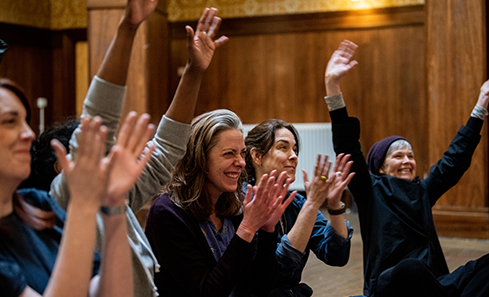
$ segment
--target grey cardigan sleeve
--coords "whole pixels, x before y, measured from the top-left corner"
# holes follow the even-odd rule
[[[190,125],[177,122],[163,116],[152,142],[156,143],[156,149],[154,153],[134,187],[130,190],[128,198],[129,205],[135,213],[147,202],[149,202],[160,190],[163,185],[169,182],[170,174],[176,163],[185,153],[186,145],[190,131]],[[107,128],[107,152],[115,143],[115,133],[118,129],[118,125],[122,110],[126,87],[112,84],[95,76],[90,87],[84,102],[83,111],[82,115],[99,116],[103,119],[103,123]],[[65,210],[69,200],[69,191],[62,172],[52,181],[50,193]],[[78,148],[77,137],[81,130],[77,128],[72,136],[70,143],[70,157],[74,159],[76,156]]]
[[[126,89],[126,87],[110,83],[96,76],[95,76],[92,81],[83,104],[82,116],[88,115],[92,117],[99,116],[103,119],[103,123],[107,128],[107,152],[115,144],[115,134],[122,111]],[[65,180],[63,171],[51,182],[50,195],[59,203],[62,208],[66,210],[69,202],[70,196],[67,184]],[[70,140],[70,151],[68,157],[72,159],[76,158],[78,148],[77,137],[81,130],[76,128]]]
[[[181,123],[173,120],[165,116],[163,116],[159,124],[155,135],[152,141],[148,142],[149,145],[153,141],[156,145],[156,149],[135,185],[129,192],[128,203],[135,213],[146,203],[152,200],[155,196],[161,192],[162,186],[167,184],[170,180],[172,171],[176,163],[184,156],[190,131],[190,125]]]

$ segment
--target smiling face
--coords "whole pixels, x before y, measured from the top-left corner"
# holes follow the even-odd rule
[[[257,161],[259,166],[256,166],[257,170],[257,178],[260,178],[263,174],[268,173],[276,169],[278,174],[283,171],[287,171],[287,178],[291,178],[293,183],[295,179],[296,168],[298,163],[296,142],[294,136],[291,131],[286,128],[280,128],[275,133],[275,139],[273,144],[269,151]]]
[[[388,153],[386,157],[382,166],[379,171],[380,173],[395,177],[400,178],[406,179],[411,181],[415,178],[416,174],[416,163],[412,149],[404,146],[393,150],[392,152]]]
[[[4,88],[0,88],[0,177],[4,179],[10,179],[19,183],[29,177],[31,167],[30,166],[31,159],[30,150],[31,144],[34,138],[34,134],[26,121],[26,110],[17,96],[11,91]]]
[[[221,132],[214,136],[217,140],[215,146],[211,148],[207,155],[206,170],[207,173],[205,186],[208,194],[212,197],[213,201],[216,202],[220,195],[225,192],[234,192],[237,188],[238,182],[245,165],[245,147],[243,135],[238,129],[229,129]]]

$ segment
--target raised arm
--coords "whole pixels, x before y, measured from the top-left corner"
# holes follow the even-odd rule
[[[156,145],[155,153],[150,161],[141,178],[130,192],[129,199],[129,205],[135,211],[141,208],[143,204],[150,201],[160,191],[162,186],[167,184],[170,178],[170,174],[178,160],[185,154],[186,146],[190,130],[190,123],[193,117],[203,74],[211,62],[215,49],[227,41],[227,37],[221,37],[215,41],[213,40],[222,20],[216,16],[217,10],[213,8],[206,8],[200,18],[195,32],[191,27],[187,26],[187,42],[188,58],[186,67],[172,102],[167,112],[159,124],[153,141]]]
[[[179,122],[191,124],[190,123],[193,118],[198,95],[200,88],[203,74],[210,64],[216,48],[228,41],[228,37],[222,36],[214,41],[216,35],[221,23],[221,19],[216,16],[218,10],[214,8],[206,8],[198,22],[195,32],[190,26],[186,26],[187,36],[187,46],[188,58],[186,66],[172,102],[166,114],[167,117]]]
[[[154,150],[153,145],[141,155],[147,141],[150,137],[154,127],[148,124],[149,118],[148,114],[142,115],[137,121],[135,112],[130,112],[127,117],[119,133],[117,142],[106,159],[110,165],[109,180],[107,184],[107,191],[102,202],[102,215],[104,223],[104,242],[102,252],[102,263],[100,271],[100,280],[95,296],[132,296],[134,291],[132,277],[133,273],[130,247],[127,239],[126,208],[125,200],[128,192],[140,175]]]
[[[354,54],[357,47],[357,45],[350,41],[344,40],[339,46],[337,50],[333,54],[331,58],[328,63],[325,74],[325,80],[326,92],[327,96],[332,96],[341,94],[340,85],[340,79],[354,67],[358,64],[356,60],[352,60]]]
[[[101,129],[101,122],[100,118],[91,121],[86,117],[82,122],[80,137],[80,150],[79,159],[75,162],[69,161],[66,157],[66,152],[62,144],[54,140],[53,145],[58,159],[64,170],[69,189],[72,194],[72,201],[69,205],[61,242],[55,264],[43,296],[74,296],[87,297],[91,273],[95,240],[96,213],[98,212],[102,199],[105,194],[108,177],[107,163],[102,162],[104,154],[105,129]]]
[[[129,66],[133,42],[138,28],[141,23],[148,18],[155,9],[158,3],[158,0],[128,0],[123,18],[120,23],[116,33],[105,55],[102,63],[98,70],[97,75],[100,78],[108,82],[118,85],[123,86],[126,84],[127,74]]]
[[[341,201],[342,194],[344,190],[348,185],[352,179],[355,173],[350,173],[350,169],[353,163],[352,161],[348,161],[350,156],[349,155],[339,154],[335,163],[334,169],[333,170],[336,177],[334,184],[328,194],[327,201],[327,206],[329,210],[333,210],[330,213],[330,223],[333,228],[338,234],[344,238],[347,238],[349,233],[345,221],[345,219],[342,213],[338,214],[335,214],[334,210],[337,210],[344,208],[344,205]]]
[[[158,1],[156,0],[128,0],[123,18],[119,24],[117,31],[105,55],[97,74],[93,79],[84,102],[82,116],[88,115],[92,117],[99,116],[101,117],[103,125],[107,127],[106,152],[108,152],[115,142],[115,134],[117,130],[122,111],[125,93],[125,86],[133,42],[137,29],[142,22],[147,19],[156,6]],[[66,210],[70,197],[66,184],[64,174],[60,174],[52,182],[50,194]],[[70,143],[70,154],[72,159],[75,159],[78,151],[77,135],[81,132],[78,127],[72,136]]]
[[[431,204],[434,205],[441,196],[458,182],[465,172],[470,166],[473,155],[481,137],[480,133],[482,129],[484,121],[488,113],[487,109],[489,101],[489,81],[485,81],[481,87],[479,96],[476,104],[471,113],[466,125],[461,127],[452,141],[449,147],[438,162],[430,168],[430,173],[428,177],[421,182],[428,190],[430,194]]]
[[[313,178],[309,180],[307,172],[303,169],[304,183],[306,189],[307,199],[301,209],[294,225],[287,234],[287,237],[291,245],[297,250],[302,253],[304,252],[307,246],[320,208],[326,200],[330,187],[334,182],[335,177],[328,178],[331,164],[328,160],[328,156],[324,156],[324,159],[321,163],[321,155],[318,155]]]

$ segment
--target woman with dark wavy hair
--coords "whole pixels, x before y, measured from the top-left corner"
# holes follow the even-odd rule
[[[319,154],[313,178],[309,181],[306,173],[303,169],[307,199],[301,195],[297,194],[280,219],[276,227],[278,234],[276,239],[277,247],[276,255],[278,260],[277,280],[273,290],[269,296],[312,296],[313,290],[306,284],[300,283],[303,270],[307,262],[310,251],[314,252],[318,259],[331,266],[343,266],[348,262],[351,244],[350,240],[353,230],[343,216],[345,206],[341,199],[343,191],[353,176],[349,171],[351,164],[348,160],[349,156],[338,156],[332,175],[328,179],[331,162],[327,161],[327,155],[322,161]],[[253,128],[248,134],[245,140],[246,146],[246,169],[248,176],[248,183],[253,185],[260,182],[261,176],[274,170],[286,172],[289,179],[295,181],[296,168],[298,163],[299,145],[298,133],[293,125],[279,119],[268,119]],[[330,220],[328,221],[319,210],[325,202],[329,210]]]
[[[102,126],[100,118],[82,120],[80,139],[80,153],[76,162],[68,161],[63,144],[53,140],[53,146],[66,177],[72,197],[66,214],[45,191],[34,189],[17,190],[18,185],[30,175],[30,146],[35,136],[28,124],[30,113],[27,99],[22,90],[17,84],[7,79],[0,79],[0,189],[0,283],[1,296],[132,296],[132,274],[126,223],[124,212],[119,212],[129,188],[139,176],[152,150],[140,160],[138,152],[144,147],[145,140],[151,133],[147,120],[139,121],[135,126],[135,114],[131,114],[121,130],[119,141],[108,157],[104,158],[106,129]],[[102,264],[94,254],[96,215],[100,207],[105,212],[104,221],[106,225],[105,245]],[[118,162],[132,165],[124,176],[127,187],[110,188],[110,176],[113,165]]]
[[[276,171],[264,176],[256,188],[248,187],[246,195],[240,190],[245,173],[245,147],[243,138],[241,121],[236,114],[228,110],[216,110],[201,115],[193,120],[190,137],[185,156],[177,164],[167,191],[154,201],[147,218],[146,234],[161,266],[160,272],[155,275],[155,282],[160,292],[169,296],[237,296],[266,295],[273,286],[275,261],[275,225],[284,210],[293,198],[294,194],[283,203],[290,180],[285,181],[285,173],[281,173],[276,179]]]

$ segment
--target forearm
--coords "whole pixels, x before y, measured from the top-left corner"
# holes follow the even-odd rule
[[[193,118],[197,100],[204,72],[202,70],[196,69],[187,64],[184,71],[173,99],[166,113],[167,117],[182,123],[190,123]]]
[[[294,225],[287,235],[289,241],[292,246],[303,254],[306,248],[310,238],[317,216],[320,205],[316,204],[307,199],[300,211],[296,221]]]
[[[161,191],[162,186],[167,184],[170,180],[172,171],[176,163],[184,156],[189,133],[190,133],[190,125],[174,121],[163,115],[152,142],[156,143],[156,148],[144,170],[134,187],[132,187],[129,193],[129,205],[135,213],[146,203],[152,200],[157,193]]]
[[[74,202],[68,205],[68,211],[60,246],[54,268],[43,296],[75,296],[86,297],[88,294],[89,283],[92,275],[92,270],[95,242],[96,214],[99,206],[91,207]],[[84,201],[79,198],[72,201]]]
[[[96,75],[107,81],[121,86],[126,84],[128,70],[133,42],[137,31],[137,26],[130,24],[123,19],[122,19],[119,25],[116,33],[107,51],[103,61]]]
[[[348,236],[348,229],[343,215],[342,214],[340,215],[330,215],[330,224],[332,228],[336,231],[336,233],[346,239]]]
[[[97,296],[132,296],[133,292],[132,265],[127,233],[126,213],[114,215],[103,215],[105,233],[100,274],[100,278]]]

